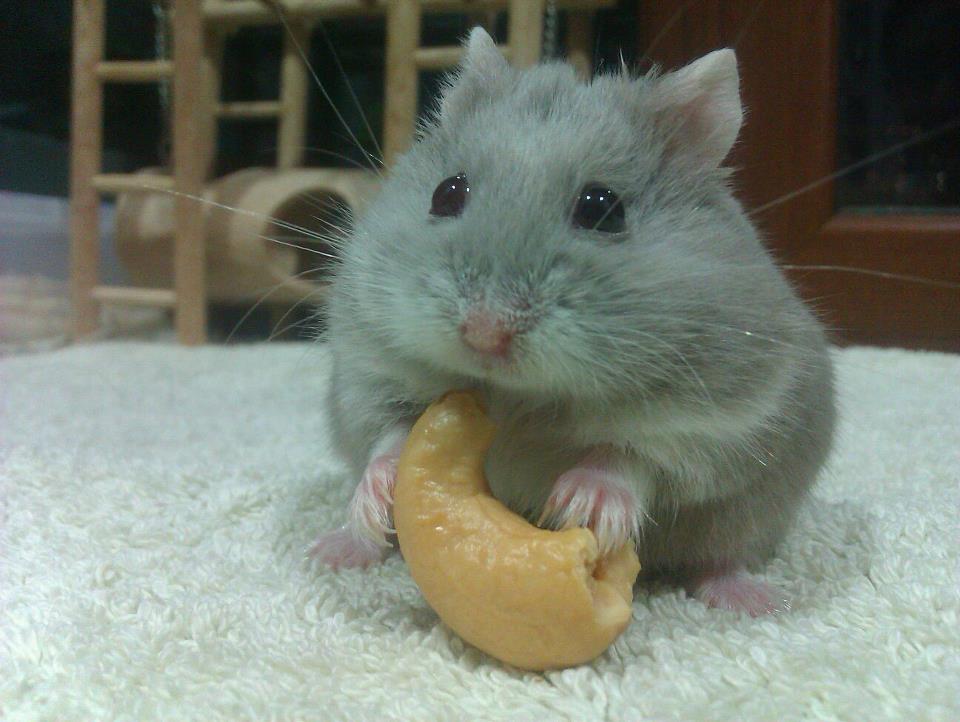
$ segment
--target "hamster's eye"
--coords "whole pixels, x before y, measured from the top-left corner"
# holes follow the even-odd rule
[[[571,220],[575,227],[609,233],[623,232],[625,226],[625,213],[623,204],[617,195],[607,187],[597,184],[588,184],[581,191],[575,205]]]
[[[459,216],[463,211],[466,204],[470,190],[466,174],[462,173],[445,179],[436,187],[433,193],[430,214],[439,217],[450,217]]]

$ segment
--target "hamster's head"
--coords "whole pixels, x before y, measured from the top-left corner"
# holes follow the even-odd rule
[[[530,393],[610,396],[667,389],[699,395],[707,377],[724,373],[722,358],[736,358],[736,332],[772,316],[783,285],[727,186],[728,172],[720,166],[737,137],[742,117],[735,53],[719,50],[674,73],[633,77],[624,69],[583,83],[569,66],[556,62],[521,71],[509,66],[487,33],[477,28],[470,34],[459,71],[449,79],[434,115],[423,124],[418,142],[398,161],[349,242],[335,280],[334,304],[343,321],[379,345],[384,356]]]

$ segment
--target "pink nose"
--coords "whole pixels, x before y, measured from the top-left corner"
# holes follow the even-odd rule
[[[460,332],[465,345],[482,354],[498,357],[503,357],[508,354],[514,333],[504,321],[489,313],[481,311],[471,311],[460,327]]]

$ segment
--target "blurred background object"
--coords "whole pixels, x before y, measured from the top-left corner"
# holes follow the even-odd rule
[[[838,342],[960,350],[960,290],[960,236],[960,5],[929,0],[803,0],[794,4],[762,0],[612,0],[594,14],[589,30],[590,62],[596,69],[619,65],[620,57],[643,70],[655,61],[670,69],[720,46],[736,47],[748,120],[732,159],[738,192],[793,279],[823,314]],[[27,276],[57,281],[62,292],[68,268],[67,211],[72,7],[70,0],[0,5],[0,61],[17,71],[0,75],[0,269],[22,291]],[[304,48],[333,105],[310,79],[296,165],[341,169],[367,165],[368,159],[339,123],[334,106],[358,142],[372,151],[384,142],[388,20],[380,13],[361,17],[337,17],[311,27]],[[279,97],[291,32],[273,19],[268,25],[235,27],[223,37],[215,152],[206,177],[219,178],[244,169],[291,166],[278,149],[282,122],[270,108]],[[128,173],[169,164],[173,91],[168,83],[104,84],[102,173]],[[299,307],[280,291],[258,305],[248,296],[213,293],[206,327],[212,340],[311,337],[319,320],[305,286]],[[151,61],[171,54],[172,41],[167,0],[106,1],[105,59]],[[155,285],[169,274],[170,251],[156,252],[170,237],[139,256],[122,219],[107,202],[100,213],[99,276],[104,285]],[[485,1],[473,0],[473,13],[424,13],[420,30],[421,44],[435,48],[455,44],[478,21],[488,24],[500,43],[508,42],[509,17],[484,11]],[[312,188],[296,203],[286,205],[297,227],[317,214],[316,231],[349,223],[343,198]],[[542,27],[544,52],[562,55],[574,19],[563,7],[552,14],[544,1]],[[323,275],[315,254],[300,250],[278,255],[289,274]],[[288,228],[272,227],[262,234],[314,250],[325,242]],[[418,110],[435,98],[440,70],[419,71]],[[274,12],[258,0],[209,0],[214,5]],[[170,204],[170,197],[133,194],[125,203]],[[0,336],[9,337],[15,325],[0,318]],[[29,308],[11,300],[0,308]],[[247,283],[245,291],[270,292]],[[390,3],[426,7],[430,2]],[[289,0],[291,8],[308,0]]]
[[[796,284],[824,318],[837,342],[960,351],[960,3],[931,0],[803,0],[787,3],[768,0],[646,0],[640,4],[641,43],[650,56],[672,68],[721,45],[737,48],[746,118],[740,141],[727,163],[738,170],[735,179],[739,195]]]
[[[284,2],[283,19],[267,3],[208,0],[205,4],[203,71],[216,67],[211,100],[214,144],[205,177],[219,177],[252,166],[351,168],[369,162],[359,144],[369,149],[401,144],[382,137],[386,67],[389,30],[398,6],[419,7],[419,3],[355,3],[361,16],[352,18],[348,2]],[[78,55],[78,106],[82,107],[78,151],[74,155],[74,179],[86,228],[94,224],[93,191],[121,192],[115,245],[107,242],[108,224],[101,217],[100,274],[88,269],[80,274],[99,301],[176,304],[170,291],[173,228],[170,196],[140,193],[139,184],[170,186],[176,183],[161,171],[145,174],[143,168],[170,165],[172,96],[169,67],[160,67],[173,56],[169,2],[104,3],[99,0],[78,0],[72,7],[81,13],[76,24],[92,51]],[[298,221],[280,217],[285,229],[267,228],[279,244],[247,258],[246,271],[230,266],[244,254],[232,243],[231,253],[216,253],[217,243],[208,238],[208,265],[212,279],[212,338],[247,337],[310,335],[314,332],[308,278],[318,257],[308,250],[328,250],[326,242],[295,230],[306,219],[321,230],[342,224],[361,204],[357,193],[330,194],[306,184],[300,202],[246,210],[253,231],[265,225],[255,215],[289,210]],[[457,60],[442,46],[455,46],[471,26],[482,21],[501,38],[513,32],[518,55],[536,59],[544,29],[555,53],[561,52],[570,7],[582,11],[606,6],[592,27],[578,21],[581,56],[595,56],[598,63],[617,61],[625,39],[636,40],[634,3],[605,0],[561,0],[554,2],[424,3],[421,34],[425,59],[418,58],[421,92],[414,92],[408,132],[412,132],[414,114],[433,101],[442,72]],[[65,85],[62,81],[41,94],[34,82],[16,86],[15,116],[28,134],[56,138],[47,159],[57,169],[44,180],[31,175],[27,159],[10,158],[22,176],[4,184],[21,191],[63,193],[67,174]],[[45,34],[47,53],[25,52],[24,77],[48,75],[53,68],[69,69],[69,3],[62,2],[60,14],[12,13],[8,23],[23,28],[17,35],[30,44],[32,25]],[[285,96],[302,50],[311,68],[298,68],[305,102]],[[196,215],[223,217],[208,193],[193,192]],[[11,244],[9,268],[23,268],[27,253],[23,243]],[[51,107],[60,109],[59,130],[53,132],[38,110]],[[99,35],[90,18],[104,18],[103,53],[96,53]],[[98,125],[93,98],[103,87],[103,119]],[[94,137],[102,124],[104,157],[98,161]],[[241,228],[242,215],[236,223],[216,223],[210,232]],[[323,89],[305,79],[314,72],[324,83]],[[304,308],[291,309],[292,294],[298,294]],[[232,273],[238,281],[233,289],[223,280]],[[472,9],[472,15],[454,11],[459,5]],[[535,41],[534,56],[521,48]],[[425,12],[441,4],[446,12]],[[277,327],[283,317],[290,332]],[[521,10],[507,14],[508,5]]]

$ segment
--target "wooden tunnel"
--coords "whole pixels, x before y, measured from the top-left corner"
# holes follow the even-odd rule
[[[333,248],[315,235],[336,235],[334,226],[342,222],[341,207],[359,213],[378,187],[375,176],[359,171],[335,169],[296,169],[284,170],[253,168],[227,175],[209,184],[203,192],[203,201],[195,201],[195,212],[203,219],[206,287],[209,300],[234,303],[258,301],[269,293],[268,300],[277,303],[298,303],[310,296],[311,301],[322,301],[324,288],[318,281],[325,275],[314,271],[328,267]],[[174,269],[172,261],[175,238],[174,196],[162,194],[129,193],[119,196],[115,219],[115,241],[118,255],[134,284],[141,290],[168,287],[173,281]],[[140,175],[149,176],[161,171],[147,168]]]
[[[275,301],[300,301],[306,292],[318,292],[316,285],[293,276],[304,269],[301,251],[262,239],[290,234],[264,218],[270,214],[295,225],[310,225],[310,217],[302,217],[309,203],[336,201],[356,212],[376,186],[375,176],[342,169],[302,170],[309,75],[304,59],[314,25],[324,20],[356,16],[384,16],[387,30],[384,138],[386,166],[410,144],[414,132],[419,72],[453,67],[462,55],[460,47],[421,46],[422,17],[431,12],[508,13],[508,43],[502,48],[510,61],[523,68],[540,58],[545,0],[166,0],[173,32],[173,55],[146,61],[117,61],[104,58],[105,0],[74,0],[74,40],[71,145],[71,286],[75,338],[87,335],[97,329],[100,303],[133,303],[173,308],[179,341],[191,345],[205,341],[207,300],[245,300],[279,283]],[[102,173],[103,86],[107,83],[170,83],[173,89],[171,168],[130,174]],[[219,97],[224,38],[241,26],[279,24],[283,15],[285,27],[278,99],[265,101],[223,103]],[[212,182],[219,118],[277,118],[277,171],[250,170]],[[118,195],[117,248],[135,286],[111,287],[99,284],[100,196]],[[567,11],[568,59],[585,74],[589,73],[591,15],[597,8],[611,6],[615,0],[556,0],[556,8]],[[200,202],[199,197],[243,209],[235,212]]]

